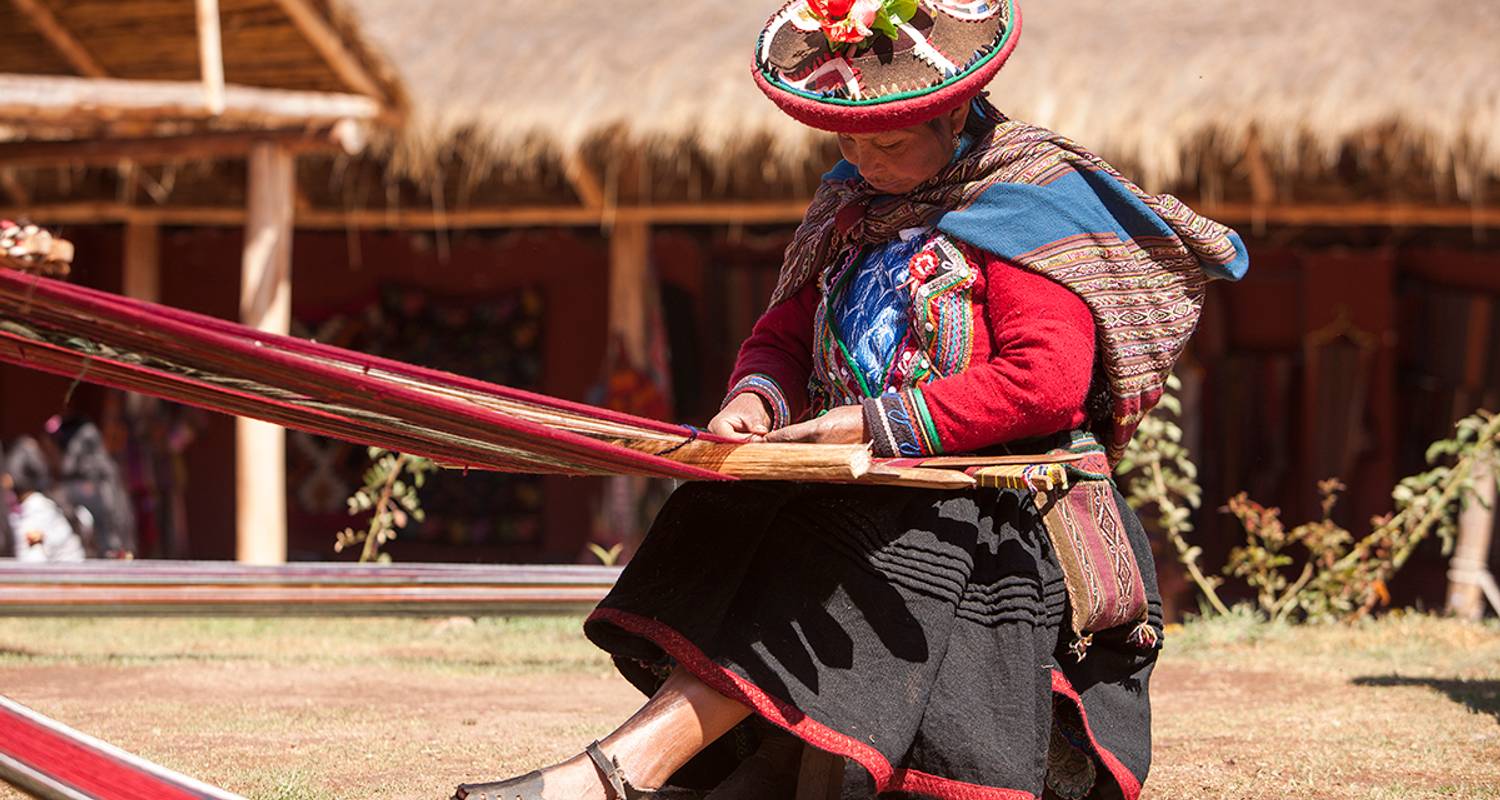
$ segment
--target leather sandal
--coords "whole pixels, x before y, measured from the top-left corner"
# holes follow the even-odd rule
[[[667,800],[671,798],[695,797],[697,793],[681,794],[674,790],[641,790],[631,785],[616,762],[605,754],[596,741],[586,747],[585,751],[605,782],[609,800]],[[479,784],[465,784],[458,787],[453,800],[543,800],[544,779],[541,771],[534,771],[523,776],[499,782]]]
[[[451,800],[543,800],[544,779],[541,771],[534,771],[525,775],[503,781],[478,784],[465,784],[458,786]]]

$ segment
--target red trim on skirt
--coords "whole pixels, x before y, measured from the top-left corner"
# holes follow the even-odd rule
[[[873,776],[877,792],[901,791],[928,795],[943,800],[1036,800],[1036,795],[1022,790],[987,787],[932,775],[913,770],[895,770],[884,756],[866,743],[839,732],[812,719],[791,704],[773,697],[745,678],[715,662],[679,632],[659,621],[615,609],[599,608],[588,619],[607,622],[654,643],[713,690],[750,708],[760,716],[819,749],[854,760]],[[1136,800],[1136,795],[1127,793],[1127,800]],[[1059,676],[1054,673],[1054,689]]]
[[[1138,800],[1142,787],[1140,782],[1132,772],[1115,756],[1099,743],[1089,725],[1087,714],[1080,697],[1062,671],[1054,670],[1052,674],[1052,687],[1054,692],[1068,698],[1075,706],[1094,751],[1117,784],[1126,800]]]

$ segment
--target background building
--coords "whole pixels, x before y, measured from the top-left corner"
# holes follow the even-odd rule
[[[749,43],[771,9],[754,3],[585,2],[322,0],[6,0],[0,21],[24,46],[0,52],[0,183],[5,213],[59,228],[79,244],[79,281],[564,396],[701,421],[714,410],[737,345],[767,300],[784,245],[821,172],[837,155],[831,140],[784,119],[748,80]],[[1302,520],[1316,508],[1315,480],[1339,474],[1352,488],[1340,513],[1351,523],[1387,510],[1391,485],[1420,465],[1423,447],[1476,406],[1500,407],[1500,209],[1485,204],[1500,189],[1500,52],[1493,46],[1500,10],[1483,3],[1271,2],[1227,6],[1167,0],[1145,5],[1083,0],[1031,2],[1022,45],[991,91],[999,108],[1087,143],[1152,190],[1171,191],[1245,233],[1256,263],[1244,284],[1219,288],[1185,369],[1190,429],[1211,503],[1242,489]],[[139,490],[163,511],[180,502],[186,538],[161,537],[161,553],[210,558],[275,557],[278,538],[296,558],[327,557],[363,453],[294,434],[282,460],[239,461],[279,442],[279,433],[79,390],[72,402],[137,438]],[[434,521],[393,550],[399,560],[574,560],[607,516],[601,481],[449,477],[433,488]],[[61,406],[67,382],[0,368],[0,434],[31,431]],[[1440,596],[1442,559],[1419,561],[1396,588]],[[290,527],[285,536],[254,514],[285,484]],[[287,291],[291,315],[246,303],[265,279]],[[1209,510],[1201,526],[1210,542],[1230,540],[1227,523]],[[256,242],[289,245],[290,274]],[[214,18],[225,89],[216,90]]]

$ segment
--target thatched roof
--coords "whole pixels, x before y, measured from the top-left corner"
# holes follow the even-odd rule
[[[1319,172],[1347,160],[1422,161],[1422,168],[1451,171],[1448,183],[1464,195],[1477,175],[1500,176],[1500,5],[1472,0],[1264,0],[1251,4],[1191,0],[1032,0],[1023,3],[1025,33],[1015,58],[992,88],[997,105],[1018,117],[1057,129],[1136,171],[1149,185],[1176,184],[1210,161],[1233,168],[1253,139],[1277,174]],[[666,156],[680,151],[722,161],[769,151],[769,165],[799,171],[826,149],[826,139],[785,119],[757,92],[748,75],[753,38],[778,0],[706,0],[681,5],[649,0],[425,0],[348,0],[368,38],[393,62],[412,100],[411,117],[395,148],[397,167],[414,176],[456,149],[471,169],[576,151],[604,136],[618,136]]]
[[[0,29],[7,33],[7,45],[0,48],[0,74],[15,76],[70,76],[118,81],[195,82],[201,77],[198,18],[194,0],[0,0]],[[387,64],[359,35],[356,22],[341,0],[219,0],[224,77],[228,85],[303,92],[365,95],[387,108],[398,109],[403,100],[400,84]],[[362,85],[353,85],[319,48],[308,28],[318,28],[339,47],[362,76]],[[37,80],[39,90],[50,84]]]

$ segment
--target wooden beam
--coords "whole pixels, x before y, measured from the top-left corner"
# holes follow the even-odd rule
[[[606,199],[604,188],[598,176],[579,154],[575,153],[563,159],[564,175],[579,198],[581,205],[591,209],[603,209]]]
[[[350,228],[381,230],[489,229],[527,227],[597,227],[604,220],[600,210],[571,206],[535,206],[510,208],[481,208],[452,211],[439,215],[429,210],[315,209],[297,215],[299,229],[341,231]],[[1266,210],[1267,219],[1274,224],[1320,227],[1359,227],[1500,228],[1500,208],[1482,209],[1369,204],[1350,206],[1331,205],[1272,207]],[[0,218],[26,218],[41,224],[119,223],[130,219],[149,219],[163,225],[235,226],[245,223],[244,209],[219,207],[127,207],[117,203],[91,202],[0,208]],[[617,223],[641,222],[653,225],[793,225],[801,220],[807,204],[799,200],[762,202],[619,206],[611,216]],[[1245,204],[1219,204],[1200,207],[1201,212],[1227,223],[1249,222],[1253,207]]]
[[[353,91],[376,99],[388,104],[390,99],[346,41],[329,23],[327,19],[306,0],[276,0],[282,9],[343,82]]]
[[[1253,203],[1202,204],[1197,209],[1206,215],[1225,222],[1248,222],[1263,218],[1268,224],[1315,227],[1420,227],[1443,228],[1500,228],[1500,207],[1439,206],[1416,203],[1349,203],[1257,205]]]
[[[127,222],[124,237],[123,292],[126,296],[151,302],[160,302],[160,227],[152,220],[134,219]]]
[[[442,214],[423,209],[349,210],[320,209],[299,217],[299,226],[317,229],[342,229],[351,225],[362,228],[412,230],[469,229],[525,227],[598,227],[605,221],[606,210],[573,206],[536,206],[511,208],[479,208],[452,210]],[[643,223],[656,225],[791,224],[801,220],[807,208],[806,201],[774,201],[768,202],[642,205],[617,207],[608,211],[608,217],[618,224]]]
[[[139,122],[147,123],[213,120],[258,128],[330,127],[346,119],[374,121],[382,117],[382,108],[372,99],[357,95],[283,90],[227,85],[222,112],[214,113],[205,107],[203,84],[187,81],[146,81],[30,75],[0,74],[0,119],[18,128],[51,128],[59,126],[96,126],[102,123]]]
[[[76,72],[85,77],[94,78],[108,77],[108,73],[96,62],[86,49],[62,24],[50,8],[37,0],[13,0],[13,4],[65,59]]]
[[[256,146],[249,159],[249,180],[241,286],[240,321],[258,330],[287,335],[291,328],[291,254],[295,203],[294,158],[272,143]],[[277,564],[285,562],[287,541],[285,428],[248,418],[237,418],[237,556],[240,563]]]
[[[218,116],[225,111],[225,84],[218,0],[196,0],[201,77],[206,107],[211,115]]]
[[[38,615],[84,617],[151,616],[206,616],[497,615],[583,614],[596,605],[617,581],[620,568],[598,566],[523,566],[419,564],[375,565],[330,563],[253,566],[221,562],[137,561],[31,565],[0,559],[0,618]]]
[[[219,133],[141,138],[97,139],[66,141],[29,141],[0,143],[0,164],[9,169],[60,166],[93,166],[110,167],[127,160],[140,166],[176,162],[237,159],[245,158],[256,143],[270,141],[295,154],[332,153],[346,152],[341,142],[335,139],[331,128],[311,130],[300,128],[282,131]]]

